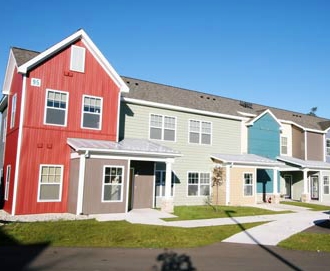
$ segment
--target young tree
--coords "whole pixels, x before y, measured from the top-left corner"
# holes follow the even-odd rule
[[[310,111],[307,115],[314,116],[318,116],[316,115],[317,107],[312,107]]]

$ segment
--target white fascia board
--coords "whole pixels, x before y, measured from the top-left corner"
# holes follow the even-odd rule
[[[17,66],[17,64],[13,53],[11,48],[9,55],[6,70],[3,85],[2,90],[2,94],[5,95],[9,95],[14,71]]]
[[[122,101],[134,104],[142,105],[164,109],[166,109],[184,112],[198,114],[215,117],[219,117],[229,119],[235,120],[242,121],[247,118],[240,117],[224,114],[201,110],[188,108],[184,107],[171,105],[159,103],[136,99],[124,97],[122,97]]]
[[[236,160],[229,161],[222,159],[224,160],[221,160],[215,156],[211,155],[210,157],[216,160],[221,161],[226,164],[245,165],[262,166],[267,166],[271,168],[277,167],[282,165],[282,163],[271,163],[265,162],[241,161],[234,161]]]
[[[281,119],[280,121],[281,123],[290,124],[295,126],[303,130],[303,131],[312,132],[323,134],[326,134],[327,132],[327,130],[324,131],[320,130],[306,128],[292,121],[283,120]],[[330,127],[328,128],[329,130],[330,128]]]

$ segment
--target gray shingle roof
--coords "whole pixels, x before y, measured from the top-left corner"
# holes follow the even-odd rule
[[[23,49],[22,48],[12,47],[12,49],[17,65],[20,66],[27,62],[39,54],[39,52]]]
[[[268,108],[279,119],[293,122],[308,129],[320,130],[324,130],[330,127],[330,120],[324,118],[311,116],[309,115],[282,109],[271,107],[265,105],[255,104],[229,98],[181,88],[160,84],[122,76],[127,85],[130,89],[129,93],[124,94],[124,97],[177,106],[192,109],[196,109],[210,112],[242,117],[242,116],[239,112],[258,115]]]

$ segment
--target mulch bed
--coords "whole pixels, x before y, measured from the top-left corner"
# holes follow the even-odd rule
[[[324,220],[316,222],[315,226],[313,226],[303,231],[304,232],[315,233],[326,234],[330,234],[330,219],[326,219],[328,220]]]

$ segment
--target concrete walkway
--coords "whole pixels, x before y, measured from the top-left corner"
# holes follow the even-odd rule
[[[260,204],[253,206],[276,211],[283,211],[287,210],[292,211],[295,213],[268,215],[242,217],[234,217],[210,219],[175,221],[167,222],[161,219],[163,218],[174,217],[173,215],[152,209],[141,209],[133,210],[126,214],[119,214],[99,215],[91,216],[99,221],[120,220],[125,220],[131,223],[154,225],[189,228],[211,226],[235,224],[241,225],[243,231],[228,238],[222,241],[224,242],[248,244],[269,245],[276,245],[281,241],[316,224],[330,218],[329,217],[329,212],[311,211],[305,208],[281,204]],[[245,230],[242,224],[251,222],[265,222],[265,224],[249,229]]]

